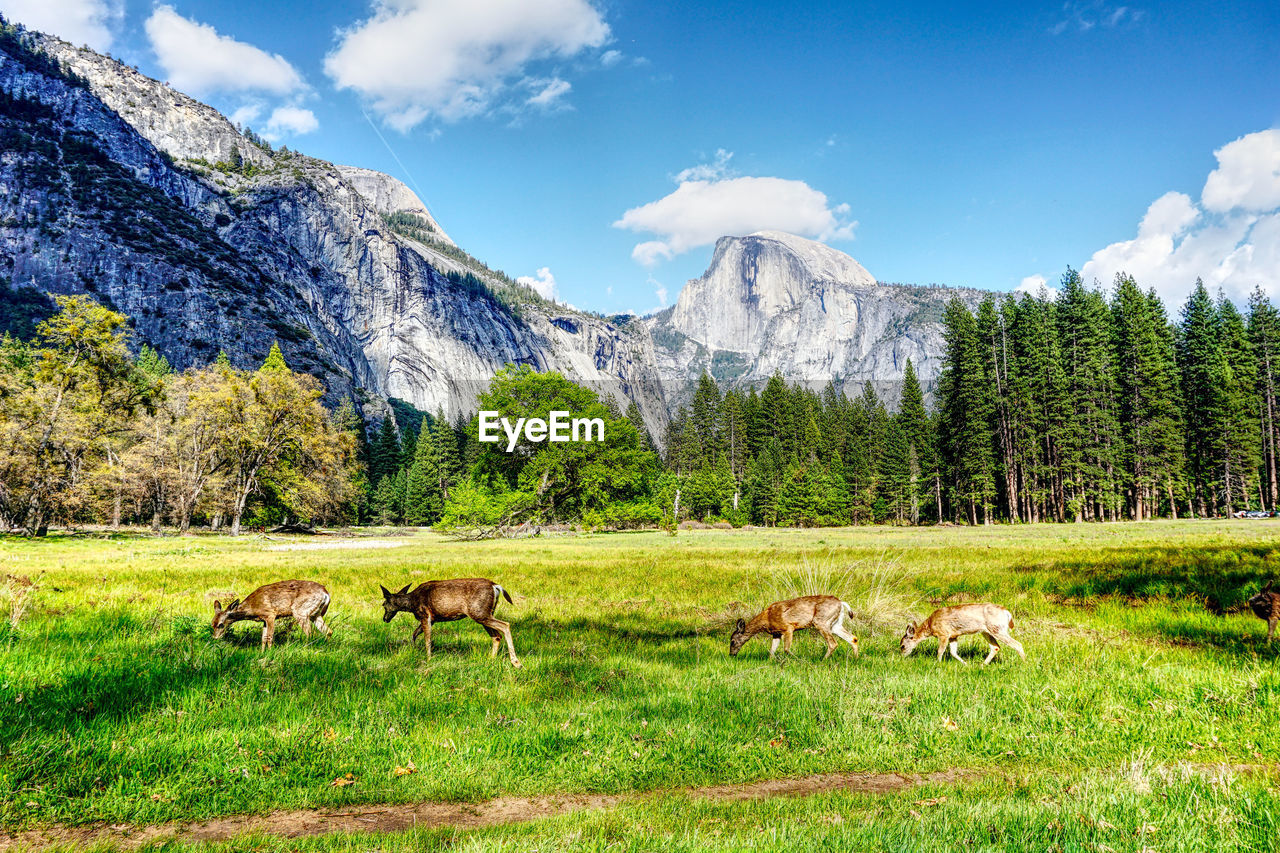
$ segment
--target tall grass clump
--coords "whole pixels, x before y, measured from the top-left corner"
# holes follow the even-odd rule
[[[816,557],[801,555],[798,561],[748,571],[746,600],[735,602],[715,620],[715,627],[725,627],[741,616],[749,616],[759,612],[773,602],[811,595],[834,595],[849,604],[856,628],[869,635],[894,630],[898,623],[909,620],[912,609],[921,599],[914,581],[923,571],[922,567],[905,564],[901,554],[887,549],[875,555],[854,560],[832,553]]]
[[[37,585],[29,576],[6,574],[3,583],[0,583],[0,633],[0,639],[10,644],[17,637],[19,626],[34,600]]]

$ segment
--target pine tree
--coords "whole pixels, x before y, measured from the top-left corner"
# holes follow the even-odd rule
[[[901,426],[908,446],[908,457],[911,468],[913,502],[910,519],[913,524],[920,523],[921,509],[926,495],[933,514],[940,514],[941,494],[941,479],[932,422],[924,406],[923,396],[912,361],[908,357],[904,373],[900,409]]]
[[[377,438],[374,442],[370,456],[370,479],[380,484],[384,478],[394,476],[401,466],[401,451],[398,433],[393,417],[389,416],[382,421]]]
[[[1217,323],[1221,337],[1223,357],[1223,384],[1221,393],[1223,405],[1222,432],[1222,479],[1227,513],[1260,505],[1261,488],[1258,475],[1261,462],[1261,443],[1258,429],[1257,368],[1252,346],[1243,318],[1230,300],[1220,293],[1217,304]]]
[[[149,376],[157,378],[168,375],[173,371],[167,359],[145,343],[141,346],[137,362],[138,368]]]
[[[273,342],[272,346],[268,354],[260,368],[262,372],[281,371],[288,371],[289,369],[277,342]]]
[[[647,451],[655,451],[655,446],[652,438],[639,407],[633,399],[629,404],[625,415],[626,419],[635,427],[639,436],[641,447]]]
[[[1218,313],[1202,281],[1197,279],[1193,292],[1182,308],[1177,347],[1177,357],[1185,415],[1186,469],[1193,500],[1199,514],[1217,514],[1219,496],[1224,496],[1221,474],[1224,469],[1226,405],[1224,393],[1225,363]]]
[[[1259,425],[1262,474],[1263,508],[1276,510],[1279,486],[1277,479],[1277,450],[1280,445],[1280,343],[1280,316],[1260,286],[1251,294],[1248,329],[1255,360],[1257,406]]]
[[[1137,521],[1157,516],[1162,496],[1168,496],[1170,509],[1176,513],[1177,493],[1183,473],[1183,439],[1179,408],[1180,400],[1172,333],[1161,301],[1154,291],[1144,295],[1131,276],[1119,274],[1116,279],[1112,304],[1113,332],[1116,356],[1118,409],[1122,442],[1123,489],[1126,493],[1129,515]]]
[[[439,519],[443,509],[443,495],[440,489],[440,460],[437,449],[438,445],[429,429],[416,443],[414,457],[406,478],[405,513],[407,523],[415,525],[433,524]],[[435,429],[448,429],[448,425],[437,421]]]
[[[693,428],[697,444],[693,452],[692,466],[696,468],[710,467],[721,452],[722,444],[718,416],[721,403],[721,393],[714,380],[704,371],[700,377],[690,408],[690,422]]]
[[[215,359],[214,364],[219,367],[229,369],[232,367],[230,360],[225,351],[220,349],[218,355]]]
[[[944,334],[946,348],[938,391],[941,412],[940,439],[945,464],[949,470],[949,491],[953,508],[964,513],[969,524],[990,523],[995,493],[990,378],[986,374],[980,337],[975,319],[963,302],[956,297],[948,303],[944,316]]]
[[[1119,444],[1114,359],[1111,342],[1109,309],[1101,292],[1087,290],[1077,272],[1069,268],[1062,277],[1056,305],[1057,332],[1063,367],[1061,442],[1062,473],[1067,499],[1068,514],[1079,520],[1114,520],[1119,509],[1116,476]]]

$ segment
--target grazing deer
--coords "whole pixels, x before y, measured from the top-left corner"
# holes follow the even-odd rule
[[[920,642],[929,637],[936,637],[939,641],[937,660],[941,662],[948,647],[953,658],[967,664],[957,653],[958,637],[980,632],[989,643],[989,653],[983,662],[984,667],[994,658],[1000,647],[1000,642],[1007,644],[1025,661],[1023,646],[1008,633],[1013,626],[1012,614],[1006,608],[986,602],[945,607],[935,610],[921,625],[909,624],[901,640],[901,651],[904,656],[909,656]]]
[[[491,657],[496,657],[503,638],[506,642],[511,663],[519,669],[521,664],[515,652],[509,624],[493,617],[500,596],[513,603],[509,594],[502,586],[489,579],[471,578],[430,581],[423,583],[411,592],[408,584],[394,594],[382,586],[384,613],[384,622],[389,623],[400,612],[409,612],[420,621],[411,638],[411,643],[416,642],[419,635],[424,635],[427,657],[432,655],[432,627],[434,623],[453,621],[468,617],[479,623],[492,638]]]
[[[261,650],[272,647],[276,619],[292,617],[302,628],[304,635],[309,638],[313,626],[327,637],[333,632],[322,619],[332,598],[324,586],[316,582],[299,580],[287,580],[260,586],[243,600],[235,599],[223,610],[219,601],[214,601],[213,637],[220,640],[233,622],[247,620],[263,622]]]
[[[1272,591],[1273,581],[1269,581],[1260,592],[1249,599],[1248,604],[1256,615],[1268,624],[1267,640],[1269,644],[1273,642],[1278,622],[1280,622],[1280,592]]]
[[[829,657],[838,645],[837,637],[848,642],[856,657],[859,652],[858,639],[843,624],[845,615],[852,616],[851,607],[839,598],[829,595],[812,595],[774,603],[748,621],[739,618],[730,639],[730,656],[736,656],[744,644],[756,634],[767,633],[773,638],[768,657],[773,659],[781,640],[785,652],[790,652],[793,632],[812,628],[820,634],[827,647],[823,660]]]

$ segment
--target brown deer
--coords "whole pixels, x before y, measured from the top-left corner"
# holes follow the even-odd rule
[[[1269,644],[1273,642],[1280,616],[1280,592],[1272,591],[1273,581],[1269,581],[1259,593],[1249,599],[1248,604],[1256,615],[1268,624],[1267,640]]]
[[[500,585],[489,579],[469,578],[429,581],[421,584],[411,592],[409,584],[395,593],[380,585],[384,598],[384,622],[389,623],[400,612],[409,612],[420,621],[411,638],[411,643],[416,642],[419,635],[424,635],[427,657],[432,655],[432,627],[434,623],[454,621],[469,617],[480,624],[492,639],[491,657],[496,657],[503,638],[505,638],[511,664],[520,669],[521,664],[515,652],[509,624],[493,617],[500,596],[513,603],[509,593]]]
[[[214,602],[213,633],[214,639],[222,639],[231,624],[238,621],[251,620],[263,623],[261,650],[272,647],[276,619],[292,617],[301,627],[305,636],[310,638],[313,626],[327,637],[333,633],[323,620],[331,599],[329,593],[324,586],[316,582],[300,580],[285,580],[259,587],[243,600],[235,599],[224,610],[218,600]]]
[[[829,595],[812,595],[774,603],[748,621],[739,618],[730,639],[730,656],[736,656],[744,644],[756,634],[767,633],[773,638],[768,656],[773,659],[781,640],[785,652],[790,652],[793,632],[812,628],[820,634],[827,647],[823,660],[829,657],[838,645],[837,637],[848,642],[856,657],[859,652],[858,639],[843,625],[844,615],[853,615],[849,605],[837,597]]]
[[[1025,655],[1022,645],[1010,635],[1009,631],[1013,626],[1012,614],[1005,607],[987,603],[973,603],[963,605],[944,607],[934,611],[925,621],[918,626],[914,623],[908,625],[901,641],[901,651],[904,656],[909,656],[920,642],[929,637],[936,637],[939,643],[937,658],[940,663],[949,647],[952,658],[967,664],[958,654],[958,637],[981,632],[990,645],[989,653],[983,662],[984,667],[994,658],[1002,642],[1011,647],[1025,661]]]

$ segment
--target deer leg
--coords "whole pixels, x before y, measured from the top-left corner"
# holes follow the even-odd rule
[[[984,633],[983,635],[989,643],[989,653],[983,661],[981,665],[985,666],[991,662],[994,658],[999,650],[999,645],[995,638],[989,633]]]
[[[781,639],[781,635],[773,635],[769,653],[770,661],[774,658]]]
[[[511,639],[511,625],[490,615],[489,619],[483,621],[475,620],[487,628],[491,628],[500,632],[507,641],[507,649],[508,657],[511,658],[511,665],[516,667],[517,670],[520,669],[520,658],[516,657],[516,641]]]
[[[502,636],[500,632],[491,627],[482,625],[492,640],[491,657],[495,659],[502,642]]]
[[[1277,624],[1280,619],[1273,617],[1268,620],[1268,633],[1267,638],[1268,644],[1273,642],[1277,627]]]
[[[838,642],[831,632],[819,626],[815,625],[815,630],[817,630],[827,647],[827,650],[822,660],[825,660],[829,658],[838,644]]]
[[[842,622],[837,622],[832,628],[832,633],[849,644],[853,648],[856,642],[852,633],[844,626]]]
[[[293,617],[296,623],[301,626],[305,638],[310,639],[312,631],[312,626],[310,618],[307,614],[299,612],[294,612]]]
[[[273,647],[274,624],[275,616],[267,616],[264,621],[260,651],[264,651],[268,648]]]
[[[1026,659],[1025,653],[1023,647],[1020,642],[1013,638],[1006,629],[998,635],[998,639],[1006,645],[1013,649],[1019,656],[1022,661]]]
[[[958,654],[958,639],[950,639],[949,646],[951,656],[961,663],[967,665],[967,661],[964,661]]]
[[[793,634],[794,632],[792,628],[788,627],[783,635],[783,651],[788,654],[791,653]]]
[[[411,636],[411,645],[416,644],[417,639],[423,633],[423,629],[421,621],[415,628]]]
[[[939,637],[939,642],[937,656],[938,663],[941,663],[945,655],[949,639],[944,637]]]
[[[314,620],[314,627],[326,637],[330,637],[332,634],[332,629],[323,621],[323,614],[317,614]]]
[[[432,658],[432,619],[429,615],[422,619],[419,626],[424,638],[426,653],[428,659]]]

